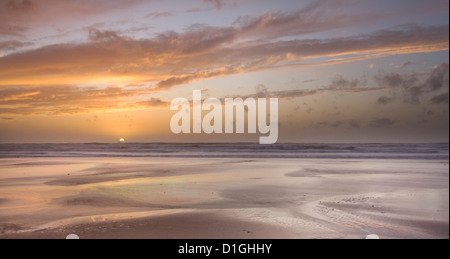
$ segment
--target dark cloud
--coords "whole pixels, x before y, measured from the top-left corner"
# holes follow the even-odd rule
[[[223,28],[206,26],[204,25],[195,25],[188,28],[185,33],[179,33],[172,31],[159,34],[156,38],[137,41],[128,40],[128,44],[137,45],[141,46],[143,52],[147,51],[151,54],[156,55],[174,55],[172,58],[179,59],[181,54],[188,60],[182,60],[192,62],[194,57],[185,55],[190,55],[202,53],[207,54],[205,62],[211,59],[211,53],[207,53],[219,48],[226,43],[231,43],[236,37],[238,32],[236,28],[228,27]],[[174,60],[173,60],[174,63],[180,60]]]
[[[58,24],[69,21],[78,21],[86,17],[98,15],[113,10],[124,9],[145,0],[130,0],[126,1],[120,0],[80,0],[76,1],[60,0],[0,0],[0,35],[24,37],[27,31],[34,29],[41,25],[43,21],[49,24]]]
[[[258,85],[255,89],[255,94],[245,95],[246,96],[240,95],[236,95],[232,97],[236,98],[240,98],[244,99],[251,98],[274,98],[287,99],[301,97],[310,96],[319,93],[317,90],[303,90],[297,89],[293,90],[271,91],[269,91],[267,87],[264,85]]]
[[[385,86],[394,89],[402,89],[405,95],[404,97],[407,102],[411,103],[416,104],[420,103],[420,100],[423,95],[437,91],[444,88],[449,88],[449,65],[445,62],[434,68],[429,75],[424,81],[419,80],[418,74],[414,73],[408,74],[391,73],[384,75],[378,75],[374,77],[375,81],[381,86]],[[391,101],[386,97],[379,97],[381,98],[377,101],[381,104],[386,104],[386,101]]]
[[[155,18],[168,17],[173,15],[173,13],[169,12],[153,12],[148,14],[144,17],[147,18]]]
[[[443,63],[436,67],[435,67],[428,79],[427,79],[425,83],[425,87],[430,91],[436,91],[444,87],[448,88],[449,86],[449,77],[448,79],[449,73],[449,66],[447,63]]]
[[[260,84],[255,87],[256,95],[259,98],[267,98],[265,97],[269,96],[269,92],[267,87],[263,84]]]
[[[304,83],[310,83],[318,80],[305,80],[301,82]]]
[[[344,124],[344,122],[340,121],[329,122],[325,121],[321,121],[312,125],[316,128],[327,127],[335,129],[338,128]]]
[[[33,45],[33,43],[31,42],[24,42],[15,40],[12,40],[8,41],[0,41],[0,51],[12,51],[19,48]]]
[[[358,86],[359,84],[359,80],[348,80],[342,76],[340,75],[336,75],[338,76],[335,76],[329,88],[333,89],[336,88],[354,88]]]
[[[422,87],[420,86],[412,86],[414,87],[409,87],[405,88],[407,95],[405,101],[414,104],[419,104],[420,102],[420,97],[424,92]]]
[[[403,85],[405,80],[403,76],[397,73],[391,73],[389,74],[380,76],[380,75],[375,76],[375,80],[381,85],[386,86],[393,88],[398,87]]]
[[[351,126],[349,127],[356,128],[360,128],[361,126],[360,122],[359,122],[355,120],[352,120],[347,123]]]
[[[326,127],[330,126],[329,125],[329,123],[325,121],[320,121],[322,122],[318,122],[313,125],[315,128]]]
[[[336,121],[330,124],[331,129],[332,128],[338,128],[344,124],[344,122],[340,121]]]
[[[94,41],[101,41],[112,42],[117,41],[123,39],[114,31],[101,31],[95,28],[90,28],[88,29],[89,35],[89,40]]]
[[[425,81],[424,83],[419,83],[415,75],[411,75],[408,83],[403,86],[407,94],[407,101],[414,103],[420,103],[420,97],[425,94],[432,93],[442,89],[449,89],[449,66],[447,63],[443,63],[438,66],[436,66]],[[432,103],[445,103],[445,94],[434,97],[431,100]],[[448,98],[447,101],[448,104]]]
[[[393,99],[389,97],[385,96],[382,96],[378,98],[378,104],[380,104],[384,105],[389,103],[392,102]]]
[[[409,61],[407,62],[406,62],[400,66],[402,67],[400,68],[404,68],[413,64],[415,64],[413,62]]]
[[[395,122],[392,120],[388,118],[384,118],[380,119],[373,120],[369,123],[369,127],[376,128],[380,128],[393,126]]]
[[[363,14],[348,13],[346,9],[341,7],[346,4],[342,3],[352,1],[313,1],[303,8],[286,12],[269,12],[259,16],[243,16],[238,18],[232,25],[242,28],[242,33],[249,36],[260,35],[265,38],[270,38],[277,37],[281,31],[287,36],[294,35],[302,35],[332,29],[341,28],[354,23],[363,21],[368,22],[371,20],[379,19],[379,16],[374,14]]]
[[[4,7],[10,12],[26,12],[30,11],[34,9],[34,5],[33,1],[29,0],[9,0],[4,3]]]
[[[285,99],[293,98],[309,96],[317,94],[320,91],[314,90],[301,90],[295,89],[297,90],[293,90],[275,91],[269,92],[265,95],[267,99],[268,98],[287,98]],[[253,97],[258,97],[256,96],[250,96]]]
[[[430,99],[431,103],[436,104],[449,104],[449,93],[443,93],[445,94],[441,94],[434,97],[431,100]]]
[[[23,32],[24,32],[29,29],[28,28],[24,26],[23,26],[12,24],[6,21],[2,22],[0,18],[0,35],[9,36],[21,36]]]
[[[291,90],[271,91],[269,89],[266,85],[262,84],[257,85],[255,89],[255,94],[248,95],[244,96],[236,96],[244,99],[249,98],[274,98],[287,99],[310,96],[324,93],[335,92],[359,93],[366,92],[371,92],[381,90],[385,88],[360,87],[356,87],[360,84],[358,80],[349,80],[339,75],[337,81],[336,78],[328,85],[322,87],[318,87],[314,89],[295,89]],[[331,115],[337,115],[341,113],[339,111]]]
[[[185,13],[195,13],[207,10],[205,8],[201,8],[197,7],[198,8],[191,8],[185,11]]]
[[[176,77],[172,77],[166,80],[160,81],[157,85],[157,89],[155,90],[165,90],[169,89],[174,86],[188,83],[200,80],[222,76],[234,74],[238,72],[238,70],[233,68],[227,68],[225,69],[212,70],[205,72],[198,72],[194,74],[186,76]]]
[[[17,37],[22,37],[25,32],[30,29],[31,25],[28,21],[36,9],[35,1],[27,0],[0,0],[0,36]]]
[[[209,3],[210,3],[214,4],[215,8],[220,10],[225,4],[224,2],[226,1],[223,0],[204,0],[204,2]]]
[[[415,74],[402,75],[402,74],[392,72],[385,75],[378,75],[374,77],[374,78],[378,85],[393,89],[403,89],[405,94],[405,98],[408,102],[413,103],[419,103],[419,98],[423,91],[422,86],[418,86],[417,84],[419,80]],[[390,98],[385,97],[381,97],[377,100],[379,104],[386,104],[390,102]]]
[[[87,122],[96,122],[100,120],[99,116],[97,115],[95,115],[91,118],[93,119],[86,119]]]
[[[137,103],[141,106],[150,107],[164,107],[169,105],[169,103],[165,101],[163,101],[159,98],[150,98],[150,99],[145,101],[139,102]]]

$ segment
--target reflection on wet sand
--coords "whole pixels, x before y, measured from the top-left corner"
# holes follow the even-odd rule
[[[75,233],[82,238],[362,238],[369,234],[376,234],[383,238],[448,238],[448,206],[449,202],[448,173],[448,162],[437,160],[374,160],[270,159],[209,158],[205,159],[191,158],[23,158],[0,160],[0,238],[64,238],[66,234]]]

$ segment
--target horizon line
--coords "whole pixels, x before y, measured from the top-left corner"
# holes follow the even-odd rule
[[[257,141],[253,142],[122,142],[116,141],[118,142],[31,142],[9,143],[0,143],[0,145],[16,145],[25,144],[23,145],[30,144],[40,145],[51,144],[120,144],[124,145],[129,144],[231,144],[229,145],[236,144],[256,144],[264,146],[278,145],[289,144],[359,144],[418,144],[450,144],[447,140],[447,142],[278,142],[273,144],[267,145],[260,144]]]

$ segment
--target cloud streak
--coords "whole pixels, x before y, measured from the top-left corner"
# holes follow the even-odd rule
[[[80,113],[104,109],[152,107],[164,104],[155,99],[144,100],[150,93],[168,91],[177,86],[212,78],[292,66],[336,64],[380,56],[448,50],[449,44],[448,25],[426,27],[415,25],[406,25],[356,35],[328,37],[314,35],[360,22],[380,19],[380,14],[376,14],[336,12],[343,1],[315,1],[301,9],[287,12],[269,12],[261,15],[241,16],[228,26],[210,26],[202,24],[192,25],[182,32],[168,31],[146,38],[134,38],[120,34],[120,30],[100,30],[90,27],[85,40],[68,43],[54,44],[20,52],[13,52],[0,58],[0,113],[15,114],[47,114]],[[437,96],[448,84],[448,64],[440,64],[424,83],[420,83],[416,75],[407,76],[393,73],[376,77],[379,87],[364,87],[362,80],[352,79],[336,76],[329,85],[310,89],[265,92],[266,97],[290,98],[313,95],[325,92],[359,92],[376,91],[389,88],[403,89],[414,103],[425,93],[435,93],[436,97],[429,100],[434,103],[444,103],[446,98]],[[124,8],[124,1],[96,1],[95,7],[88,1],[72,2],[50,0],[40,1],[0,1],[4,8],[0,12],[0,35],[20,35],[30,23],[46,14],[41,7],[48,6],[62,10],[72,10],[71,16],[76,17],[92,15],[114,9]],[[33,44],[24,40],[0,41],[0,51],[12,51]],[[154,86],[142,89],[126,90],[124,84],[143,84]],[[151,12],[146,18],[156,18],[173,15],[169,12]],[[391,101],[391,97],[383,96],[377,102],[385,105]],[[219,9],[226,3],[216,0],[209,2]],[[114,85],[106,88],[82,86],[95,84]]]
[[[395,123],[392,119],[386,118],[381,118],[383,119],[379,119],[373,120],[371,121],[368,126],[372,128],[381,128],[390,127],[394,125]]]
[[[11,51],[15,50],[19,48],[33,45],[33,43],[31,42],[26,42],[15,40],[10,40],[8,41],[0,41],[0,51]]]
[[[345,55],[365,55],[376,52],[395,54],[408,52],[415,53],[448,49],[448,26],[428,28],[420,27],[413,27],[398,31],[386,30],[376,32],[370,35],[316,40],[297,40],[254,43],[238,43],[239,34],[236,28],[220,28],[204,26],[197,26],[182,34],[168,32],[151,39],[137,40],[121,36],[112,31],[104,31],[90,30],[89,35],[90,42],[83,44],[63,44],[53,45],[30,51],[9,55],[0,59],[0,82],[7,84],[26,84],[50,76],[62,79],[74,78],[74,74],[79,76],[79,83],[89,83],[88,79],[82,78],[106,77],[108,73],[121,76],[135,76],[150,81],[159,81],[164,88],[175,85],[222,75],[224,70],[239,73],[262,70],[289,65],[307,64],[308,59],[320,57],[333,57]],[[190,65],[190,71],[186,70],[185,63]]]
[[[99,0],[93,1],[85,0],[73,1],[51,0],[0,0],[0,36],[24,37],[26,33],[40,25],[57,24],[63,23],[69,21],[76,22],[87,17],[91,17],[113,10],[118,10],[125,9],[136,4],[144,2],[144,0],[131,0],[127,1],[119,0]]]
[[[95,87],[83,87],[67,85],[56,86],[36,86],[9,87],[0,89],[0,114],[19,115],[56,115],[86,113],[97,111],[106,111],[124,109],[142,109],[158,107],[164,107],[169,104],[157,98],[147,98],[149,91],[146,87],[139,90],[126,90],[126,88],[112,87],[101,88]]]
[[[449,93],[445,93],[434,97],[431,99],[431,103],[436,104],[447,104],[448,106],[449,102]]]

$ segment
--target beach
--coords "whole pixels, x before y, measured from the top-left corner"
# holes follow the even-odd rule
[[[429,159],[307,158],[215,157],[132,157],[119,156],[111,157],[74,157],[51,156],[47,157],[0,157],[0,239],[43,238],[63,239],[70,234],[77,234],[81,239],[98,238],[200,239],[223,238],[255,239],[312,238],[362,239],[374,233],[383,239],[449,238],[449,159]]]
[[[355,1],[351,0],[326,1],[314,0],[252,1],[211,0],[171,1],[114,0],[75,1],[0,0],[0,239],[170,239],[170,251],[152,243],[150,254],[207,256],[220,253],[232,256],[261,254],[279,257],[288,252],[301,256],[301,247],[284,240],[323,239],[449,239],[449,139],[450,61],[449,20],[450,1],[440,0]],[[226,239],[221,248],[207,245],[211,239]],[[270,240],[282,239],[285,249]]]

